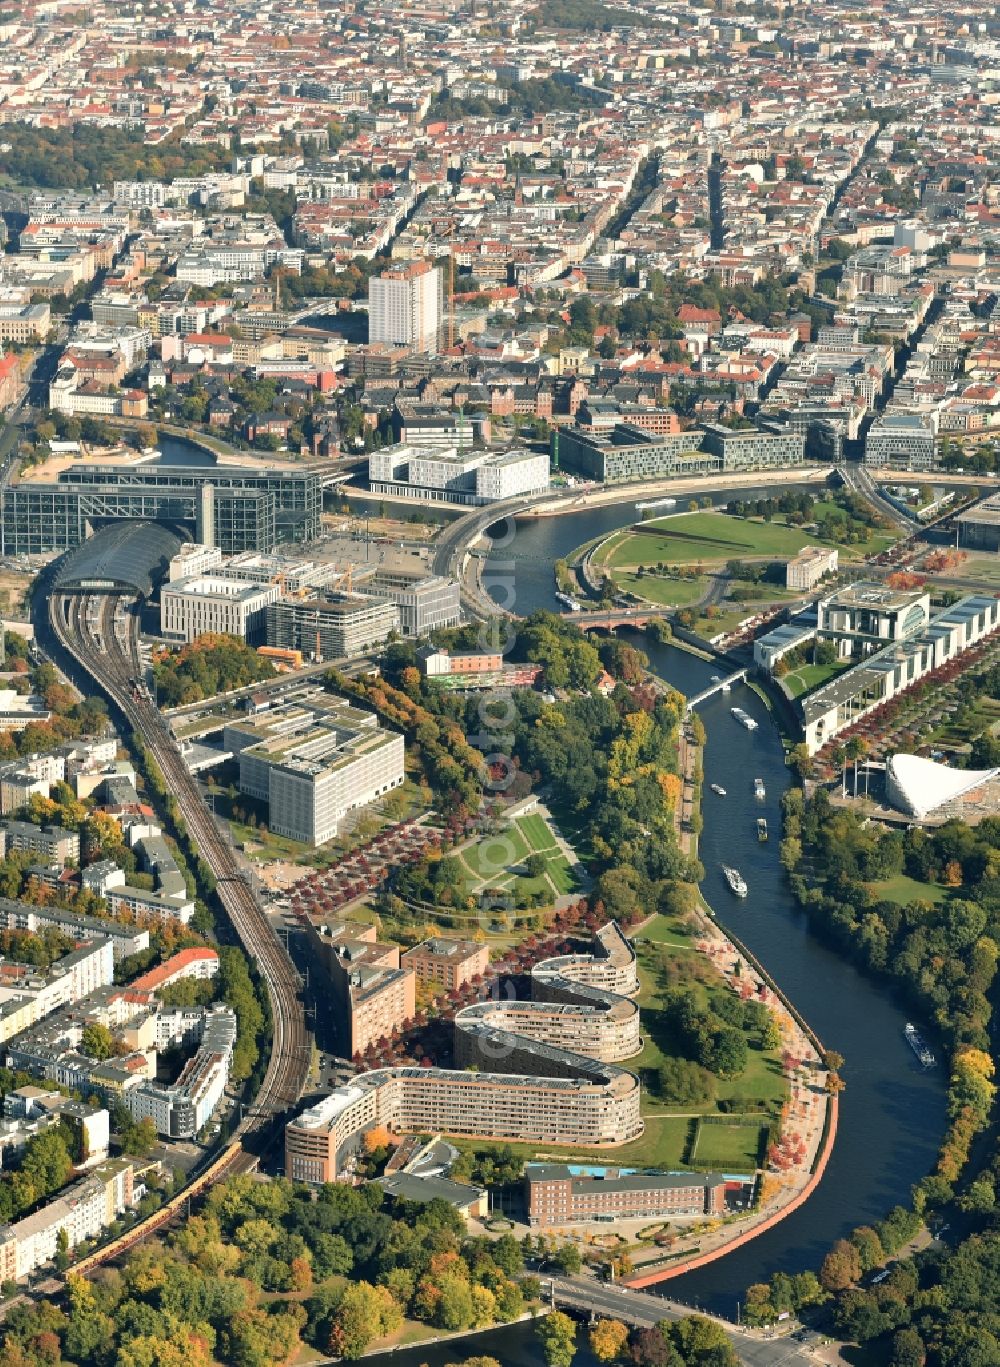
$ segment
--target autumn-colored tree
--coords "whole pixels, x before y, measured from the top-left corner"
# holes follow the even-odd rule
[[[839,1239],[833,1246],[824,1259],[819,1276],[820,1282],[824,1289],[830,1291],[841,1291],[856,1283],[862,1275],[861,1259],[857,1248],[845,1239]]]
[[[591,1351],[601,1362],[612,1362],[623,1356],[628,1341],[629,1333],[627,1327],[619,1321],[611,1319],[598,1319],[589,1329],[588,1340]]]

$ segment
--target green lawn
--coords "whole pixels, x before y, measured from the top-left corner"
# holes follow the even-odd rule
[[[799,667],[783,677],[782,681],[795,698],[814,690],[825,684],[838,674],[852,665],[856,661],[847,660],[826,664],[809,664]]]
[[[474,876],[482,881],[494,882],[503,874],[524,860],[531,851],[527,842],[516,826],[511,826],[494,835],[487,835],[484,839],[462,851],[462,860]]]
[[[732,559],[760,557],[790,558],[806,546],[834,544],[802,528],[789,526],[785,522],[738,518],[718,511],[701,511],[674,515],[642,524],[641,531],[626,530],[610,539],[594,557],[595,563],[614,569],[661,563],[675,565],[700,562],[717,564]],[[840,547],[842,559],[860,558],[893,542],[893,535],[876,533],[865,545]]]
[[[516,819],[516,825],[534,852],[547,852],[556,848],[556,838],[545,819],[539,813],[535,812]]]
[[[767,1126],[755,1120],[728,1124],[698,1124],[691,1155],[691,1162],[726,1172],[743,1172],[757,1168],[761,1148],[762,1132]]]
[[[905,906],[912,902],[920,900],[935,904],[945,901],[952,895],[952,890],[935,883],[925,883],[901,874],[888,879],[868,883],[867,887],[878,898]]]
[[[612,576],[616,589],[633,594],[639,598],[657,605],[683,607],[699,601],[707,592],[709,580],[703,575],[690,580],[669,578],[648,574],[641,577],[634,573],[626,571],[615,571]]]

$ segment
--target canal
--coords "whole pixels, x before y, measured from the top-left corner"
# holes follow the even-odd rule
[[[729,695],[715,695],[699,709],[706,727],[704,822],[699,851],[706,870],[703,893],[722,924],[731,927],[766,967],[825,1043],[846,1057],[837,1142],[823,1182],[805,1206],[771,1231],[708,1267],[663,1284],[663,1293],[732,1317],[747,1285],[777,1271],[816,1268],[833,1241],[859,1225],[879,1219],[895,1204],[908,1202],[911,1186],[931,1168],[946,1123],[944,1071],[922,1072],[902,1035],[907,1015],[886,984],[862,975],[814,936],[792,898],[779,863],[780,799],[789,782],[780,738],[758,693],[741,684]],[[552,561],[584,542],[632,519],[632,508],[619,507],[518,524],[515,541],[500,554],[515,559],[516,610],[522,615],[542,607],[554,609]],[[658,645],[636,631],[619,633],[648,654],[653,670],[687,695],[701,691],[721,669],[675,647]],[[723,862],[737,865],[750,886],[745,903],[732,896],[720,870]],[[742,706],[760,725],[750,733],[731,717],[732,705]],[[762,845],[757,839],[756,817],[765,815],[771,839]],[[752,790],[754,777],[763,778],[767,799],[758,803]],[[707,788],[712,781],[726,788],[722,799]]]

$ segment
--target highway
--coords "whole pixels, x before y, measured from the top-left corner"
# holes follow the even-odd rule
[[[254,961],[267,989],[271,1011],[271,1047],[267,1068],[257,1096],[233,1137],[241,1143],[256,1133],[258,1150],[280,1134],[280,1123],[298,1101],[305,1085],[311,1056],[311,1041],[307,1030],[298,974],[236,862],[235,854],[222,837],[162,717],[139,682],[142,675],[134,601],[123,594],[54,594],[49,603],[50,622],[59,641],[124,716],[135,737],[143,743],[158,764],[168,789],[177,802],[194,845],[216,879],[220,901],[245,952]],[[254,1166],[257,1157],[249,1150],[238,1167]]]
[[[663,1320],[678,1320],[697,1312],[690,1307],[655,1295],[581,1277],[545,1276],[542,1283],[551,1282],[551,1291],[557,1305],[596,1316],[617,1319],[636,1327],[650,1327]],[[750,1367],[815,1367],[816,1359],[801,1345],[786,1337],[769,1337],[739,1329],[721,1320],[715,1320],[723,1325],[730,1341],[739,1358]]]

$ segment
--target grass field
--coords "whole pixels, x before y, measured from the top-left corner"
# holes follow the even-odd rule
[[[782,681],[795,697],[814,690],[828,682],[854,662],[849,660],[828,664],[804,665],[783,677]]]
[[[872,882],[866,885],[873,894],[881,899],[905,906],[912,902],[920,900],[935,904],[943,902],[951,896],[951,890],[936,883],[923,883],[901,874],[888,879]]]
[[[698,563],[719,564],[728,560],[759,557],[790,558],[806,546],[835,544],[803,529],[778,521],[767,522],[734,517],[715,511],[701,511],[662,518],[646,523],[637,532],[626,529],[608,540],[594,556],[595,565],[618,569],[661,563],[675,565]],[[894,539],[890,534],[876,534],[862,546],[840,546],[842,559],[860,558],[873,551],[881,550]]]
[[[691,1161],[700,1165],[708,1165],[725,1172],[743,1172],[757,1167],[761,1147],[763,1124],[754,1120],[730,1124],[698,1124],[691,1153]]]
[[[635,573],[628,571],[615,571],[612,576],[616,589],[630,593],[641,599],[658,605],[682,607],[699,601],[708,590],[708,579],[703,575],[691,580],[666,578],[647,574],[640,578]]]
[[[986,585],[993,587],[1000,587],[1000,556],[974,557],[963,563],[956,572],[964,578],[976,579]]]
[[[485,886],[502,887],[512,892],[519,906],[529,897],[545,894],[550,899],[576,891],[580,884],[566,858],[558,846],[554,832],[538,812],[517,819],[506,829],[471,846],[460,854],[459,859],[469,875],[465,895],[473,895]],[[531,854],[539,854],[545,859],[545,872],[531,877],[518,869]]]
[[[535,812],[517,819],[516,825],[528,843],[532,851],[541,853],[556,849],[556,838],[550,827],[539,813]]]

